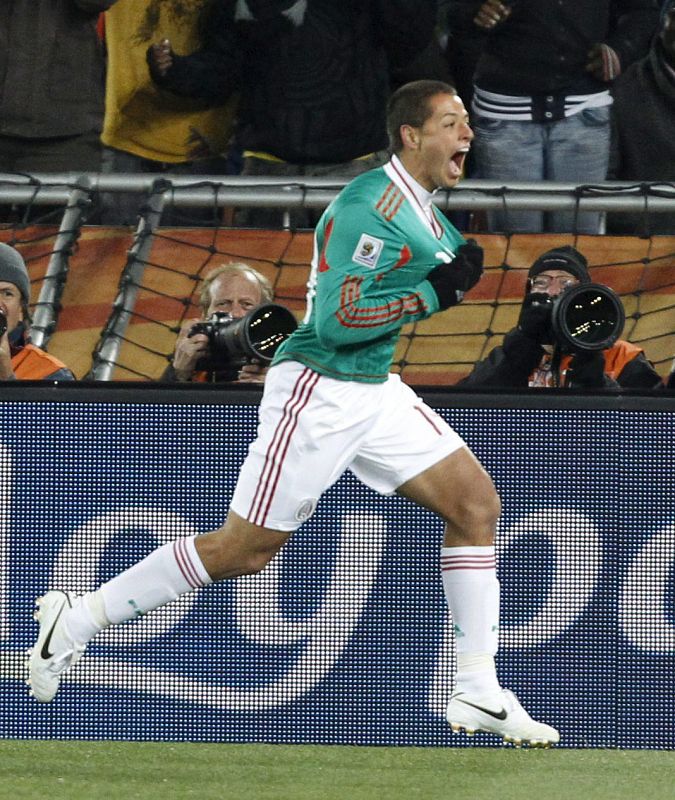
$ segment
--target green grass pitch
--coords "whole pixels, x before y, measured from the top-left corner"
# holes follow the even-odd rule
[[[0,797],[19,800],[41,798],[52,800],[180,800],[184,798],[229,800],[406,800],[413,797],[428,800],[611,800],[673,800],[675,796],[675,752],[603,750],[520,750],[512,748],[410,748],[301,745],[162,743],[0,740]]]

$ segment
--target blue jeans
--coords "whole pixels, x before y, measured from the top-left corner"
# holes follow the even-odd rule
[[[579,184],[594,184],[606,180],[610,148],[610,106],[590,108],[559,121],[548,123],[497,120],[475,115],[472,124],[476,136],[473,147],[477,168],[476,177],[500,182],[505,185],[517,181],[556,181]],[[488,212],[490,231],[529,232],[572,232],[593,234],[600,232],[601,213],[545,212],[534,210],[510,210],[506,212]]]
[[[181,175],[194,175],[197,183],[200,175],[227,175],[232,174],[231,164],[225,156],[180,163],[171,163],[150,160],[127,152],[104,146],[101,163],[102,174],[127,173],[135,174],[144,173],[152,173],[161,176],[170,173]],[[102,207],[100,218],[101,224],[117,226],[131,226],[137,223],[140,207],[147,202],[146,196],[138,193],[102,193],[101,199]],[[163,211],[161,222],[162,226],[213,226],[221,223],[220,211],[214,205],[206,208],[177,207],[169,202]]]

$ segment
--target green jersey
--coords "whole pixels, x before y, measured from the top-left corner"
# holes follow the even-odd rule
[[[464,243],[463,237],[431,203],[431,194],[413,180],[394,156],[387,165],[359,176],[349,183],[328,207],[317,224],[305,319],[295,332],[281,345],[273,361],[295,360],[326,376],[342,380],[377,383],[387,379],[400,331],[404,324],[427,318],[439,310],[437,295],[425,276],[439,263],[452,261],[459,246]]]

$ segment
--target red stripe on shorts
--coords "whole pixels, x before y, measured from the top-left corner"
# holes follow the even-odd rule
[[[314,388],[321,376],[306,367],[297,380],[272,439],[265,458],[265,462],[248,515],[249,522],[263,527],[277,487],[284,459],[288,450],[293,432],[297,426],[298,416],[308,403]]]
[[[443,435],[443,431],[436,425],[434,421],[429,414],[427,414],[423,408],[419,406],[413,406],[433,428],[439,435]]]

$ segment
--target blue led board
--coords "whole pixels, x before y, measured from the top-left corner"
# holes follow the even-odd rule
[[[325,495],[316,513],[263,574],[214,585],[134,622],[101,633],[67,677],[53,704],[39,705],[23,685],[25,653],[38,628],[32,617],[34,598],[51,586],[86,592],[168,540],[217,528],[224,519],[239,465],[256,430],[256,405],[198,402],[41,402],[0,402],[0,736],[7,738],[59,738],[411,745],[493,745],[494,737],[452,735],[442,716],[450,691],[454,656],[439,571],[442,529],[438,519],[399,498],[381,498],[347,474]],[[675,646],[675,416],[670,409],[460,407],[456,397],[452,406],[438,409],[467,441],[495,479],[505,507],[498,535],[502,607],[501,649],[497,660],[503,684],[515,691],[531,713],[561,729],[563,747],[675,748],[672,702]]]

